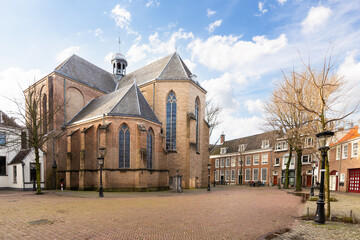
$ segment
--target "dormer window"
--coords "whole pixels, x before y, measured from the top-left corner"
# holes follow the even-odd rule
[[[220,154],[225,154],[226,153],[228,148],[226,147],[224,147],[220,149]]]
[[[241,152],[245,151],[246,145],[244,144],[240,144],[242,145],[239,145],[238,151]]]
[[[305,140],[305,147],[312,147],[313,145],[313,139],[310,137],[306,137]]]
[[[269,140],[263,140],[262,143],[261,148],[269,148],[270,147]]]
[[[281,151],[286,150],[288,149],[288,145],[286,141],[280,141],[282,142],[277,142],[275,145],[275,151]]]

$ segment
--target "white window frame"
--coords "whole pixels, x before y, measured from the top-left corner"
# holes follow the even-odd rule
[[[231,181],[234,182],[235,180],[235,169],[232,169],[231,172]]]
[[[262,144],[261,147],[262,149],[267,148],[271,147],[270,146],[269,140],[262,140]]]
[[[225,158],[221,158],[220,161],[220,167],[223,168],[224,168],[225,164]]]
[[[268,177],[268,168],[261,168],[261,180],[262,182],[266,182]],[[266,170],[266,177],[264,180],[263,174],[263,170]]]
[[[352,141],[351,150],[351,157],[357,157],[358,155],[358,151],[359,147],[357,146],[359,146],[358,141],[354,141],[353,143]],[[354,153],[354,146],[356,143],[356,153]]]
[[[244,144],[240,144],[242,145],[239,145],[238,151],[241,152],[245,151],[245,149],[246,145]]]
[[[224,170],[222,170],[224,169],[220,170],[220,176],[224,176]]]
[[[219,159],[215,159],[215,168],[219,168]]]
[[[274,166],[280,166],[280,162],[280,158],[276,158],[275,157]],[[276,163],[276,159],[278,159],[278,161],[279,163]]]
[[[301,159],[302,165],[312,164],[311,163],[312,159],[310,158],[313,156],[309,155],[302,155]],[[304,157],[307,157],[308,161],[306,162],[304,162]]]
[[[215,173],[215,181],[219,181],[219,170],[216,170]]]
[[[229,170],[225,170],[225,181],[229,181],[230,179],[230,171]]]
[[[244,165],[244,156],[242,156],[238,158],[238,166],[241,166],[241,161],[242,161]]]
[[[341,158],[341,146],[337,146],[336,149],[336,160],[340,160]]]
[[[237,158],[233,157],[231,159],[231,167],[235,167],[236,165],[236,159]]]
[[[254,156],[253,154],[253,165],[259,165],[260,159],[260,155],[259,154],[255,154]],[[257,159],[257,164],[256,162]]]
[[[246,168],[245,171],[245,181],[251,181],[251,169],[250,168]]]
[[[259,168],[253,168],[253,173],[252,180],[255,181],[259,181]],[[257,179],[255,180],[254,178],[255,174],[255,170],[257,170]]]
[[[261,155],[261,164],[264,165],[268,164],[268,155],[269,154],[265,153]],[[264,162],[264,159],[266,159],[266,162]]]
[[[345,173],[341,173],[340,176],[340,182],[345,182]]]
[[[220,149],[220,154],[226,154],[227,150],[227,147],[224,147]]]
[[[305,145],[304,143],[305,147],[312,147],[314,143],[313,138],[309,137],[306,137],[305,140]]]
[[[278,175],[278,171],[273,171],[273,175],[276,176]]]
[[[306,174],[308,175],[312,175],[312,169],[308,169],[310,170],[306,170]]]
[[[275,151],[283,151],[288,149],[288,145],[286,141],[278,141],[280,142],[276,142],[275,145]]]
[[[348,144],[344,144],[343,146],[342,144],[342,159],[347,159],[348,157]],[[346,147],[346,151],[345,149]]]
[[[226,158],[226,167],[230,167],[230,158],[228,158],[230,157]]]
[[[252,162],[251,157],[251,155],[247,155],[246,158],[245,164],[246,166],[250,166],[251,164],[251,160]],[[249,160],[249,165],[248,163]]]

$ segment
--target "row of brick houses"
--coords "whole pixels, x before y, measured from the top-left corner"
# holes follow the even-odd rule
[[[210,156],[211,170],[211,182],[218,184],[247,184],[252,181],[260,181],[267,185],[272,185],[283,184],[286,166],[286,163],[289,157],[289,150],[288,145],[285,139],[277,138],[274,132],[263,133],[241,138],[225,141],[225,135],[221,135],[221,143],[212,150]],[[360,136],[359,127],[356,126],[347,130],[341,129],[335,132],[329,152],[330,190],[336,191],[360,193],[360,161],[359,146]],[[302,156],[300,160],[302,162],[301,177],[302,187],[311,187],[313,173],[315,182],[319,181],[319,157],[316,143],[313,138],[308,137],[304,139],[304,148]],[[296,152],[294,150],[290,164],[289,171],[289,184],[295,186],[295,168],[297,160]]]
[[[211,152],[210,158],[211,168],[211,181],[217,184],[246,184],[252,181],[260,181],[267,185],[275,185],[283,183],[287,161],[289,157],[289,151],[287,142],[283,139],[277,138],[274,132],[263,133],[241,138],[225,141],[225,135],[221,135],[221,144],[215,147]],[[313,174],[312,161],[318,162],[313,139],[309,138],[305,138],[303,155],[301,159],[302,163],[302,185],[310,187]],[[295,177],[296,155],[294,151],[289,169],[289,185],[295,185]],[[317,181],[319,163],[314,170],[315,181]]]

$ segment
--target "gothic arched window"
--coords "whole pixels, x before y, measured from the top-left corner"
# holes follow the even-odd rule
[[[173,150],[177,149],[176,148],[176,113],[177,101],[175,95],[173,91],[170,91],[167,98],[166,109],[166,149]]]
[[[154,137],[152,129],[150,128],[147,132],[147,157],[146,155],[147,161],[147,168],[152,169],[153,163],[152,165],[153,157],[153,139]]]
[[[119,168],[130,168],[130,131],[127,125],[126,124],[122,124],[124,125],[121,125],[119,133]]]
[[[196,151],[199,152],[199,106],[200,102],[198,96],[195,101],[195,110],[196,126]]]

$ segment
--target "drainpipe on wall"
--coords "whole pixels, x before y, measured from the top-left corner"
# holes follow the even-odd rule
[[[25,191],[25,183],[24,170],[25,163],[23,161],[21,165],[22,165],[22,171],[23,185],[23,191]]]

